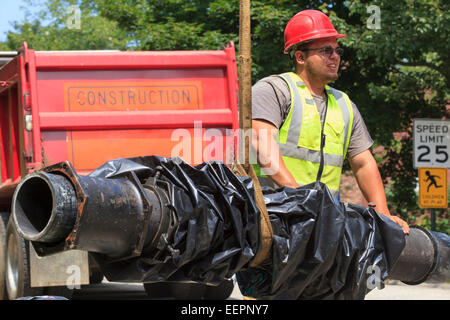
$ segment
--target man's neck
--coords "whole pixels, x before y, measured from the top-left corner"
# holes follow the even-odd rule
[[[300,72],[302,73],[298,73],[298,74],[303,81],[310,92],[312,94],[319,96],[323,96],[324,94],[325,89],[325,85],[322,81],[311,78],[306,72]]]

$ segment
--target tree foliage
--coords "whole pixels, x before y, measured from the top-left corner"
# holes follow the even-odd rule
[[[126,33],[117,27],[117,22],[97,14],[94,3],[87,1],[77,1],[55,0],[42,1],[36,0],[26,0],[26,21],[14,22],[14,31],[8,32],[6,46],[11,50],[16,50],[26,41],[30,48],[38,50],[76,50],[125,49],[129,40]],[[71,4],[80,10],[80,27],[72,26],[74,13],[70,8]],[[35,16],[29,11],[28,7],[36,7],[41,8]]]
[[[318,1],[288,0],[252,0],[251,4],[252,42],[252,82],[265,76],[291,70],[291,62],[283,53],[283,31],[288,20],[298,11],[306,9],[318,9],[328,14],[338,31],[349,36],[340,40],[341,46],[345,48],[340,77],[333,86],[346,91],[359,108],[377,145],[383,146],[385,151],[378,157],[382,174],[388,186],[388,200],[393,212],[408,218],[408,213],[418,215],[416,192],[416,172],[412,165],[412,118],[448,118],[450,68],[450,45],[447,38],[450,33],[450,2],[443,0]],[[27,41],[32,48],[40,50],[75,49],[179,50],[218,49],[229,41],[234,41],[238,49],[239,13],[239,0],[59,0],[33,1],[41,4],[43,9],[38,16],[26,21],[16,23],[15,30],[10,32],[5,45],[14,51],[23,41]],[[70,30],[64,24],[67,18],[67,6],[77,4],[82,12],[81,30]],[[368,23],[372,14],[368,9],[373,4],[379,8],[379,29],[369,28]],[[40,20],[51,21],[45,27]]]
[[[353,54],[349,69],[343,72],[342,83],[361,110],[371,133],[377,143],[387,148],[380,167],[383,176],[390,186],[389,201],[395,212],[400,213],[406,218],[409,211],[419,215],[417,208],[416,185],[417,171],[413,169],[412,122],[413,118],[444,118],[448,117],[450,71],[449,66],[450,45],[445,40],[450,30],[449,3],[444,1],[381,1],[375,2],[380,8],[380,30],[368,29],[364,23],[351,23],[355,21],[363,22],[368,18],[367,2],[357,1],[347,2],[349,19],[345,15],[336,20],[337,28],[341,27],[349,36],[342,41],[344,45],[352,50]],[[398,138],[393,133],[407,133]]]

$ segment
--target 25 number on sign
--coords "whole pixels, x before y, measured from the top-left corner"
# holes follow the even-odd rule
[[[422,162],[426,162],[426,163],[434,161],[440,163],[446,163],[449,158],[448,150],[447,149],[448,145],[436,145],[434,149],[435,159],[428,158],[427,156],[429,156],[431,152],[431,148],[429,146],[425,145],[421,145],[417,147],[417,150],[424,150],[419,152],[418,157],[418,161]]]

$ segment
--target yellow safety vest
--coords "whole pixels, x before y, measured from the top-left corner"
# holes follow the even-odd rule
[[[297,74],[290,72],[279,75],[289,86],[291,97],[291,106],[288,116],[279,130],[277,139],[281,154],[287,168],[300,186],[312,183],[316,181],[320,163],[321,130],[322,126],[315,102],[305,84]],[[341,91],[337,90],[326,85],[325,88],[328,99],[326,115],[324,126],[325,143],[323,151],[324,155],[324,166],[320,181],[326,184],[335,197],[338,195],[342,168],[349,144],[353,121],[353,110],[351,102],[347,95]],[[264,176],[259,165],[254,165],[257,176]]]

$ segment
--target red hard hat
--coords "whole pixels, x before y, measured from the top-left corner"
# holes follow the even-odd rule
[[[290,20],[286,26],[284,33],[285,46],[284,51],[285,54],[289,53],[289,49],[294,45],[309,40],[332,37],[337,38],[347,37],[346,35],[338,33],[333,26],[329,18],[322,12],[315,10],[304,10],[299,12],[292,18]]]

